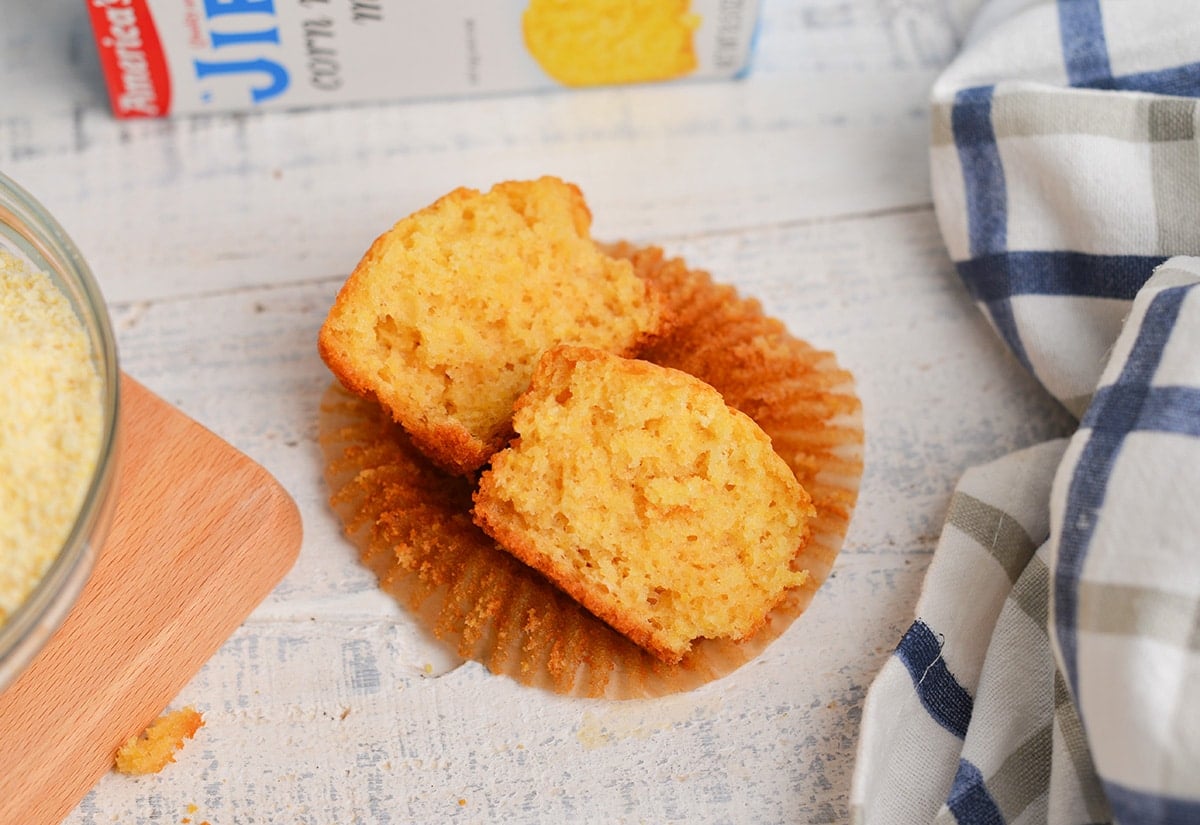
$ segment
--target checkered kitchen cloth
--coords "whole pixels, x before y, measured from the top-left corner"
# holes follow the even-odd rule
[[[931,159],[936,209],[947,247],[970,293],[1017,358],[1081,421],[1072,438],[1032,447],[966,473],[957,488],[911,624],[868,692],[850,801],[855,823],[1200,823],[1200,256],[1200,223],[1200,0],[993,0],[981,9],[961,53],[933,90]]]

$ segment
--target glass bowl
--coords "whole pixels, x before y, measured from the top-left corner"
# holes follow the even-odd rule
[[[0,173],[0,247],[26,262],[36,270],[46,273],[68,301],[82,325],[90,345],[93,361],[101,380],[103,406],[99,454],[83,502],[64,543],[35,588],[0,628],[0,691],[6,688],[23,672],[67,616],[91,574],[107,533],[114,505],[118,458],[117,432],[120,384],[115,343],[106,306],[85,259],[58,223],[35,198],[6,176]]]

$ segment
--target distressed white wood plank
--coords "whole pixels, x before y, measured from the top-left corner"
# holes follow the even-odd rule
[[[208,724],[192,758],[172,766],[172,774],[132,780],[114,775],[105,778],[74,815],[77,821],[103,821],[114,813],[124,821],[157,809],[165,822],[197,804],[196,817],[216,822],[399,822],[448,820],[553,822],[572,821],[841,821],[834,803],[795,795],[794,784],[840,782],[849,738],[840,732],[843,704],[857,701],[858,693],[837,670],[836,648],[813,649],[804,665],[824,674],[829,689],[818,704],[786,689],[796,667],[767,657],[750,671],[684,696],[626,704],[580,703],[526,691],[471,664],[435,680],[397,672],[388,638],[374,628],[324,624],[306,632],[272,623],[240,632],[185,692],[227,697],[223,703],[205,708]],[[269,671],[266,689],[255,695],[243,686],[246,672]],[[756,742],[752,753],[736,743],[747,738]],[[827,756],[808,756],[818,742]],[[492,711],[469,712],[482,702]],[[326,665],[314,673],[313,660]]]
[[[651,238],[927,203],[926,116],[913,106],[933,77],[927,72],[901,72],[880,79],[851,74],[799,83],[796,79],[589,92],[572,97],[560,95],[312,112],[152,124],[136,137],[137,150],[107,134],[115,127],[102,112],[85,116],[79,150],[13,159],[7,172],[47,203],[86,253],[110,300],[147,299],[254,283],[277,283],[345,273],[374,237],[399,218],[461,184],[484,188],[500,180],[554,174],[579,183],[589,198],[599,235]]]

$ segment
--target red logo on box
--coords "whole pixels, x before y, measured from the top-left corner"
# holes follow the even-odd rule
[[[167,114],[170,109],[170,81],[160,41],[145,0],[89,0],[88,4],[101,62],[115,115],[122,118],[155,117]]]

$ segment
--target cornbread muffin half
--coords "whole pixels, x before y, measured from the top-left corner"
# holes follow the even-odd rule
[[[546,73],[565,86],[584,86],[665,80],[683,76],[695,70],[697,62],[693,44],[693,31],[700,26],[700,17],[689,12],[689,0],[532,0],[521,18],[527,49]]]
[[[633,270],[631,262],[601,253],[590,237],[591,215],[578,188],[551,176],[535,180],[502,182],[486,193],[462,187],[401,221],[375,241],[341,289],[319,333],[319,353],[331,370],[350,391],[376,398],[409,433],[415,445],[443,469],[469,476],[511,437],[512,403],[526,388],[537,359],[545,349],[560,342],[584,344],[620,354],[635,354],[668,327],[662,300]]]
[[[767,614],[789,589],[805,583],[807,572],[791,569],[808,536],[808,519],[816,514],[810,499],[765,433],[748,416],[730,407],[713,387],[684,372],[583,347],[561,345],[548,351],[539,362],[528,391],[517,401],[514,425],[519,438],[494,457],[474,496],[474,520],[506,550],[540,571],[597,616],[666,663],[679,662],[698,638],[742,639],[760,629]]]

